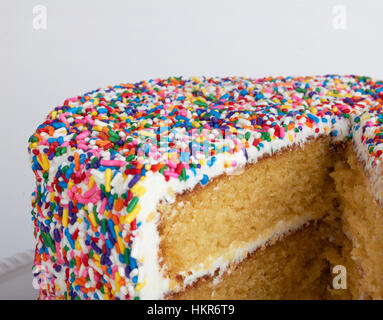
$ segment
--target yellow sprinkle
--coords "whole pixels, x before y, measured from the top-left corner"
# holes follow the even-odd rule
[[[68,209],[66,208],[63,209],[62,223],[63,227],[67,227],[68,225]]]
[[[94,177],[92,174],[89,179],[88,185],[88,189],[92,189],[92,188],[94,185],[95,179],[94,181]]]
[[[110,192],[111,190],[111,186],[110,184],[112,179],[112,175],[113,173],[111,169],[109,168],[108,167],[105,171],[105,190],[106,192]]]
[[[200,83],[200,79],[197,77],[193,76],[192,79],[194,82],[199,83]]]
[[[96,131],[101,132],[102,130],[102,126],[98,125],[97,126],[93,126],[92,130],[93,129]]]
[[[117,241],[120,249],[120,253],[121,252],[123,253],[125,250],[125,246],[122,241],[122,240],[118,235],[117,237]]]
[[[128,216],[126,216],[125,221],[125,223],[130,224],[136,217],[140,211],[141,207],[140,204],[137,204],[133,210],[134,211],[130,212]]]
[[[30,148],[33,149],[38,147],[38,143],[36,142],[34,142],[30,144]]]
[[[293,137],[290,133],[288,136],[290,141],[292,142],[293,141]]]
[[[142,185],[137,184],[135,185],[131,188],[131,191],[139,197],[143,196],[145,194],[146,190],[146,188]]]
[[[100,259],[101,259],[99,255],[95,253],[93,255],[93,259],[98,263],[100,263]]]
[[[155,212],[153,211],[147,216],[146,221],[147,222],[149,222],[154,219],[155,215]]]
[[[121,254],[122,253],[125,251],[125,247],[120,236],[119,235],[120,230],[118,226],[119,225],[115,225],[115,227],[114,227],[117,239],[117,240]]]
[[[136,193],[136,192],[138,189],[139,185],[137,184],[135,184],[130,190],[132,191],[130,192]]]
[[[51,119],[56,119],[57,117],[57,112],[55,111],[54,110],[51,114]]]
[[[73,180],[71,180],[68,182],[67,189],[70,190],[74,185],[74,184]]]
[[[315,107],[311,107],[310,110],[311,113],[316,114],[317,113],[317,109]]]
[[[55,199],[55,193],[53,190],[50,195],[51,202],[54,203],[55,202],[54,197]]]
[[[75,249],[81,251],[82,249],[80,244],[78,240],[78,238],[75,243]]]
[[[116,291],[119,292],[120,292],[120,276],[118,272],[115,272],[115,283]]]
[[[138,291],[139,291],[145,286],[146,282],[146,280],[142,281],[144,282],[138,284],[135,289]]]
[[[92,211],[89,215],[89,219],[93,227],[96,227],[97,225],[97,223],[93,212]]]
[[[44,171],[48,171],[49,169],[49,161],[46,154],[43,154],[40,160],[40,157],[37,157],[37,159],[39,163],[43,169]]]

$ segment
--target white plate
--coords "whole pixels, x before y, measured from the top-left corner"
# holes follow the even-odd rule
[[[20,300],[18,299],[28,300],[37,299],[38,295],[38,291],[33,288],[32,284],[33,274],[32,276],[33,254],[33,250],[30,250],[16,255],[12,257],[0,260],[0,300]]]

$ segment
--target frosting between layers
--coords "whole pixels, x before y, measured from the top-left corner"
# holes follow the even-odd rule
[[[157,226],[160,217],[156,209],[160,201],[174,201],[174,195],[192,189],[200,182],[203,186],[218,175],[235,173],[247,163],[254,163],[265,154],[271,154],[294,144],[304,144],[309,138],[324,134],[331,135],[334,141],[353,138],[355,148],[370,174],[378,202],[382,200],[380,172],[381,143],[380,138],[383,83],[364,77],[319,76],[319,77],[249,79],[241,78],[208,79],[204,78],[155,80],[100,89],[65,101],[63,106],[56,107],[30,139],[29,151],[37,185],[33,198],[33,217],[37,242],[35,261],[36,277],[41,278],[41,297],[104,299],[160,298],[169,291],[170,282],[159,268],[158,254],[159,238]],[[219,259],[208,269],[196,269],[193,275],[186,278],[185,284],[191,284],[200,276],[214,272],[219,267],[223,272],[231,260]],[[254,250],[265,243],[265,238],[234,254],[233,261],[239,261],[246,250]],[[280,233],[300,227],[306,220],[290,225],[281,224]]]

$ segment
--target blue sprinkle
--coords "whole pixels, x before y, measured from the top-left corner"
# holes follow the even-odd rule
[[[65,234],[72,249],[75,249],[75,244],[73,239],[72,238],[70,233],[69,232],[68,228],[66,228],[64,232],[64,234]]]
[[[114,239],[118,238],[116,236],[116,234],[114,228],[114,224],[112,219],[109,219],[107,223],[108,225],[109,230]]]
[[[99,114],[103,114],[108,112],[109,111],[105,108],[100,108],[97,110]]]
[[[319,123],[319,118],[309,113],[308,112],[307,117],[317,123]]]
[[[201,178],[200,182],[202,185],[206,185],[208,183],[209,179],[209,177],[205,174],[204,173],[202,180]]]

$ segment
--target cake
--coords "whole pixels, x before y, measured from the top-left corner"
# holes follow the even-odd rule
[[[32,195],[32,215],[36,245],[33,271],[40,288],[40,299],[383,299],[383,181],[382,177],[383,123],[383,82],[368,77],[326,75],[302,77],[273,77],[254,79],[237,77],[217,78],[195,77],[186,79],[177,77],[122,84],[92,91],[69,99],[51,111],[29,140],[28,150],[36,180],[36,188]],[[347,273],[347,285],[339,289],[333,286],[335,266],[343,266]]]

